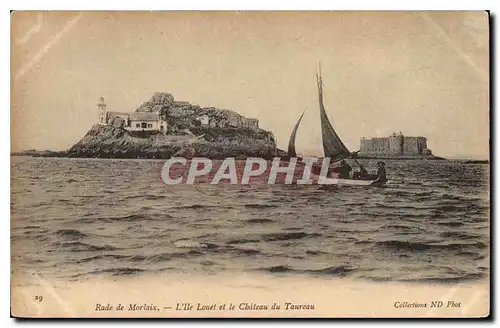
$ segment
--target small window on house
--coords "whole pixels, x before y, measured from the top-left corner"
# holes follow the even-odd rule
[[[139,124],[138,122],[136,125],[136,128],[140,128],[141,126],[140,122]]]
[[[143,122],[142,124],[141,122],[141,128],[147,128],[147,123]]]
[[[148,128],[152,128],[152,124],[148,124],[147,126]]]

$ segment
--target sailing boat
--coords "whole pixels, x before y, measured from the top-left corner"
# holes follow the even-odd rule
[[[298,128],[305,113],[305,110],[300,117],[298,121],[294,127],[291,134],[288,147],[288,154],[289,158],[295,157],[297,156],[295,148],[295,141]]]
[[[351,153],[337,134],[329,120],[324,106],[323,97],[323,82],[321,74],[321,67],[316,75],[317,81],[319,106],[323,148],[325,157],[329,157],[331,165],[344,159],[350,158],[356,155],[357,152]],[[362,178],[354,179],[334,179],[332,184],[345,185],[357,185],[366,186],[371,184],[377,179],[377,175],[369,175]],[[289,157],[296,157],[295,146],[295,140],[296,134],[304,113],[303,113],[296,124],[291,134],[288,150]],[[314,165],[312,168],[312,173],[317,177],[319,176],[321,169],[321,165]],[[337,167],[331,167],[328,174],[330,177],[330,172],[337,173],[339,168],[337,164]],[[354,159],[359,166],[360,164]]]
[[[351,152],[347,148],[337,134],[333,128],[327,116],[323,101],[323,83],[321,73],[321,66],[318,73],[320,74],[316,74],[318,90],[318,97],[320,113],[322,136],[322,140],[325,157],[329,157],[332,163],[338,162],[351,156]]]

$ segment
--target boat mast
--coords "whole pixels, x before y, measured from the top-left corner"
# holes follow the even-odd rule
[[[320,113],[322,134],[322,138],[323,146],[325,157],[330,157],[332,163],[342,160],[351,156],[350,152],[339,137],[333,128],[327,116],[323,101],[323,83],[321,69],[321,62],[319,62],[319,67],[318,72],[316,75],[317,79],[318,93],[318,97]]]

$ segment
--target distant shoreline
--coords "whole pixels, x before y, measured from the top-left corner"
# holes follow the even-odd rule
[[[396,160],[428,161],[458,161],[467,164],[489,164],[490,160],[472,159],[448,159],[436,156],[423,156],[419,157],[403,156],[357,156],[356,159],[365,160]],[[24,151],[11,152],[11,156],[45,157],[52,158],[90,158],[95,159],[99,158],[112,159],[166,159],[168,158],[150,157],[144,157],[140,156],[136,157],[82,157],[68,156],[67,151],[59,151],[45,150],[41,151],[35,150],[28,150]],[[238,156],[234,156],[238,159],[245,159]],[[279,155],[278,155],[275,157],[284,157]]]
[[[400,160],[443,160],[445,161],[449,159],[447,159],[442,157],[431,155],[425,156],[413,155],[415,156],[409,155],[404,155],[400,156],[396,155],[372,155],[374,156],[366,155],[359,155],[355,157],[357,158],[355,159],[369,159]]]
[[[422,161],[449,161],[462,162],[466,164],[489,164],[490,162],[489,160],[473,159],[459,159],[457,158],[449,159],[437,156],[414,157],[404,156],[385,156],[387,157],[379,156],[357,156],[356,159],[362,159],[385,160],[398,160],[405,161],[403,160]]]

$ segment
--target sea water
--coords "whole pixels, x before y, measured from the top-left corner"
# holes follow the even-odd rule
[[[479,281],[489,275],[489,164],[468,164],[457,161],[385,161],[389,182],[385,188],[357,187],[324,187],[316,185],[255,184],[243,185],[220,184],[166,185],[161,178],[162,161],[12,157],[11,210],[12,274],[25,273],[66,281],[77,281],[88,277],[145,276],[150,275],[195,273],[200,275],[258,273],[276,276],[347,277],[364,281],[449,282]],[[375,161],[363,162],[370,171],[375,170]],[[13,283],[23,285],[22,279]]]

